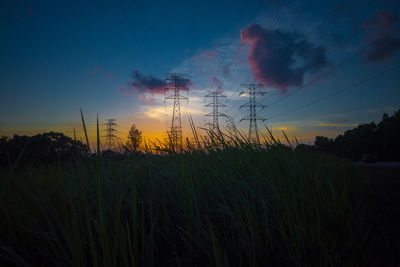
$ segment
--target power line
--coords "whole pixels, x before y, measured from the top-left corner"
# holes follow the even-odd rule
[[[321,19],[318,24],[318,27],[320,27],[325,24],[328,23],[335,14],[337,12],[341,10],[342,8],[342,4],[343,6],[346,1],[347,0],[344,0],[337,4],[335,8],[334,8]],[[309,34],[315,30],[319,29],[317,27],[317,26],[311,31],[305,31],[304,34]]]
[[[326,36],[327,32],[327,31],[323,33],[325,36],[326,37],[321,40],[327,40],[327,38],[331,36],[339,30],[344,28],[344,24],[345,26],[350,20],[351,22],[351,18],[353,18],[359,14],[362,10],[362,9],[366,7],[369,2],[371,2],[371,0],[364,0],[362,4],[358,5],[357,4],[358,8],[352,8],[350,12],[351,13],[346,16],[347,17],[346,21],[337,27],[335,31],[331,32],[330,35]],[[320,36],[323,34],[317,34]],[[327,28],[328,28],[328,26],[324,27]],[[318,30],[318,28],[314,29],[317,30]],[[338,46],[337,44],[336,46]]]
[[[340,10],[337,6],[336,8],[332,10],[326,15],[322,18],[319,21],[314,27],[313,25],[313,29],[306,32],[309,34],[313,32],[318,30],[320,27],[328,22],[330,17]],[[271,23],[271,27],[272,25],[276,25],[279,21],[279,16],[278,15],[285,6],[287,7],[288,2],[285,2],[281,7],[280,11],[275,16],[276,20],[275,22],[275,18]],[[293,23],[285,30],[288,31],[292,29],[295,24]],[[308,57],[313,51],[314,50],[309,50],[305,55],[305,57]],[[364,3],[365,4],[371,1],[369,0],[365,0]],[[345,1],[342,1],[338,6],[342,5]],[[339,44],[335,46],[335,50],[334,51],[338,48]],[[310,66],[311,68],[317,63],[315,63]],[[348,22],[347,20],[346,23],[342,24],[341,27]],[[330,36],[329,34],[324,40],[326,40],[326,38]],[[289,40],[285,42],[286,43],[290,42],[289,41]],[[365,5],[362,6],[365,7]],[[299,17],[301,16],[296,16]]]
[[[346,65],[355,60],[358,59],[359,54],[356,54],[348,58],[335,67],[336,68],[329,71],[318,76],[307,83],[299,87],[293,91],[287,94],[270,104],[269,103],[269,108],[281,102],[287,98],[297,93],[303,89],[313,84],[323,78],[327,75],[335,71],[339,68],[341,68]],[[360,51],[366,49],[373,43],[369,43],[363,47]]]
[[[365,79],[355,83],[342,89],[331,94],[321,98],[317,100],[298,107],[269,118],[268,119],[268,120],[272,120],[285,115],[289,114],[293,112],[310,106],[324,101],[332,97],[359,86],[377,78],[387,73],[395,70],[400,68],[400,64],[397,65],[386,70],[378,73]]]
[[[272,26],[276,26],[278,24],[280,17],[281,16],[278,16],[281,11],[288,6],[288,2],[291,0],[287,0],[287,1],[283,3],[280,9],[275,15],[270,24],[270,28],[272,28]],[[258,8],[259,10],[261,3],[262,5],[262,0],[261,0],[259,1],[258,2]],[[238,81],[239,77],[236,77],[235,81],[234,79],[234,83],[236,83]],[[240,15],[243,15],[243,12],[241,12]],[[242,28],[241,31],[243,30]]]
[[[300,87],[269,105],[269,107],[270,107],[280,102],[308,86],[314,83],[334,71],[333,68],[331,71],[322,74],[306,84]],[[337,6],[336,9],[332,10],[324,19],[320,20],[319,24],[329,20],[327,19],[340,9]],[[338,65],[340,67],[349,63],[355,59],[357,58],[357,53],[354,57],[350,57],[343,62]],[[340,47],[340,44],[336,44],[330,52],[332,53],[337,51],[336,50]],[[316,31],[321,25],[314,26],[314,30],[307,32],[310,33]],[[369,1],[370,3],[370,0],[364,0],[362,8],[364,8]],[[310,50],[306,53],[305,57],[308,57],[313,51],[314,50]],[[319,63],[315,62],[308,67],[312,68]],[[346,24],[347,24],[349,20],[348,20],[340,26],[337,30],[341,28]],[[326,35],[324,39],[322,40],[326,41],[327,38],[331,36],[334,32],[329,35]],[[366,46],[361,49],[362,50],[366,49],[370,44],[367,44]],[[358,12],[360,11],[359,9]]]
[[[289,6],[290,0],[288,0],[284,2],[281,7],[279,11],[277,12],[279,13],[276,13],[275,17],[272,21],[272,23],[271,23],[269,28],[271,29],[275,28],[276,25],[280,19],[281,16],[284,10]]]
[[[297,21],[303,14],[296,16],[292,21],[292,22],[288,28],[289,29],[293,27]],[[308,9],[310,4],[313,0],[309,0],[303,5]]]
[[[298,88],[294,91],[286,95],[269,105],[269,107],[270,107],[282,101],[290,96],[294,94],[317,81],[327,75],[334,71],[335,70],[332,70],[327,73],[325,73],[314,79],[308,83]],[[355,59],[356,59],[358,55],[357,54],[352,57],[348,58],[337,66],[341,67],[349,63]],[[326,21],[327,17],[328,17],[334,13],[334,11],[338,10],[340,10],[336,8],[333,12],[329,13],[329,15],[319,22]],[[361,49],[359,50],[365,50],[372,43],[369,43]],[[365,7],[367,3],[371,1],[369,0],[365,0],[364,3],[363,7]],[[336,51],[339,47],[339,44],[333,47],[336,48],[332,51]],[[315,28],[313,31],[309,31],[309,33],[310,33],[318,29],[316,28],[320,26],[315,26]],[[342,23],[341,27],[348,22],[348,20],[343,24]],[[309,67],[313,67],[316,63],[314,63]],[[310,50],[307,55],[311,52]],[[323,39],[326,40],[326,39],[327,38]]]

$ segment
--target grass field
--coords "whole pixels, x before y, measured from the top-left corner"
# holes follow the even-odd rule
[[[380,200],[371,198],[376,179],[366,172],[341,159],[305,150],[295,150],[273,143],[267,146],[253,145],[244,142],[215,145],[211,142],[201,149],[189,148],[180,153],[152,154],[140,154],[115,158],[96,157],[48,166],[7,169],[0,172],[0,266],[395,266],[400,263],[397,254],[398,242],[396,229],[387,229],[384,224],[397,224],[394,216],[380,213]]]

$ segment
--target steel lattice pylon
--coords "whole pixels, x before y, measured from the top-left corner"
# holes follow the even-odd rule
[[[263,88],[263,84],[248,84],[244,85],[241,85],[246,88],[246,89],[239,94],[240,95],[247,94],[249,97],[249,101],[246,103],[240,106],[240,109],[244,107],[249,107],[250,114],[239,121],[248,120],[249,120],[249,132],[248,136],[249,140],[251,140],[255,141],[259,144],[259,137],[257,124],[257,120],[265,121],[266,119],[263,118],[256,115],[257,106],[258,107],[264,108],[266,106],[265,105],[257,103],[256,100],[256,96],[259,95],[263,96],[266,92],[262,91],[261,88]]]
[[[107,126],[106,130],[105,128],[106,135],[104,136],[106,139],[106,143],[109,150],[112,150],[114,143],[115,138],[117,137],[114,133],[118,131],[114,128],[117,126],[116,119],[107,119],[105,124],[102,124]]]
[[[217,86],[217,88],[211,89],[205,97],[206,98],[211,98],[211,102],[206,104],[205,103],[205,107],[209,107],[212,108],[212,112],[205,114],[205,116],[213,117],[212,118],[212,123],[207,123],[211,131],[220,132],[219,123],[219,117],[226,117],[226,115],[222,113],[219,112],[219,107],[225,107],[226,105],[219,102],[219,98],[223,97],[227,97],[221,93],[223,93],[223,88],[222,90],[221,86]]]
[[[180,91],[184,90],[187,91],[188,89],[189,80],[186,78],[184,78],[184,74],[172,73],[166,73],[166,79],[167,87],[164,89],[167,91],[173,91],[173,94],[165,98],[165,102],[167,100],[174,100],[173,110],[173,114],[169,134],[168,132],[173,151],[182,146],[182,130],[181,119],[180,104],[180,100],[189,100],[189,98],[185,97],[180,94]]]

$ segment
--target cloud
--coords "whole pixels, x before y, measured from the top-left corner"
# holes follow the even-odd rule
[[[191,57],[191,61],[204,66],[208,66],[207,67],[211,66],[214,60],[217,56],[215,52],[210,50],[206,51],[203,51]]]
[[[145,118],[156,119],[162,121],[166,118],[170,116],[170,110],[165,108],[164,106],[153,106],[155,107],[148,106],[150,107],[146,107],[144,111],[142,112],[141,116],[143,116]]]
[[[301,86],[303,83],[304,75],[308,72],[316,72],[327,65],[327,61],[324,47],[314,45],[307,40],[306,36],[296,32],[287,32],[278,29],[270,30],[263,27],[257,24],[250,24],[247,28],[241,31],[241,38],[242,44],[246,43],[250,45],[250,50],[247,59],[252,74],[255,80],[269,86],[276,87],[282,93],[286,93],[288,86]]]
[[[127,82],[128,90],[124,90],[131,94],[136,95],[141,102],[149,103],[153,103],[155,99],[154,99],[153,95],[160,95],[165,93],[165,89],[169,87],[169,88],[175,86],[180,87],[181,90],[189,90],[189,86],[195,88],[195,86],[191,80],[186,83],[183,79],[179,79],[172,81],[166,81],[162,79],[155,77],[151,75],[146,75],[142,74],[139,70],[134,70],[131,76],[134,80],[130,82]]]
[[[388,37],[384,37],[373,41],[371,48],[369,50],[367,56],[366,54],[366,59],[371,62],[377,62],[386,60],[392,58],[400,48],[400,38]]]
[[[211,78],[211,87],[214,88],[218,89],[222,89],[222,85],[223,85],[221,81],[217,78],[215,76]]]
[[[316,123],[318,124],[313,124],[313,126],[330,127],[356,127],[359,125],[355,123]]]
[[[221,82],[224,93],[227,97],[224,103],[228,104],[229,108],[220,110],[226,112],[235,117],[241,115],[237,107],[244,101],[239,95],[241,88],[240,83],[249,83],[253,81],[250,69],[247,63],[246,54],[237,50],[244,51],[246,47],[241,47],[239,38],[237,34],[217,40],[214,46],[202,50],[198,50],[189,58],[187,58],[174,68],[170,72],[187,73],[188,75],[196,85],[196,90],[192,90],[188,96],[190,99],[190,107],[193,108],[195,106],[204,112],[204,96],[213,85],[212,82],[214,76]],[[196,124],[201,125],[205,123],[206,119],[202,116],[197,117],[192,114]],[[194,97],[198,97],[200,101],[194,102]],[[213,59],[210,59],[210,55],[213,55]],[[244,64],[239,64],[239,60]]]
[[[400,49],[400,41],[399,34],[400,30],[397,25],[398,19],[397,14],[384,11],[377,10],[375,15],[376,19],[375,20],[369,19],[363,22],[363,26],[365,30],[365,39],[371,43],[366,50],[362,51],[366,60],[370,62],[378,62],[382,61],[387,60],[395,56],[396,52]]]
[[[134,70],[131,76],[134,80],[131,82],[127,82],[127,84],[131,93],[136,92],[140,94],[146,93],[159,94],[164,93],[165,88],[168,84],[163,80],[158,78],[151,75],[144,75],[138,70]]]
[[[144,119],[153,119],[161,121],[165,121],[165,119],[170,119],[171,113],[171,106],[152,106],[148,105],[150,106],[143,106],[143,110],[140,114],[139,116]],[[183,118],[186,114],[190,113],[192,115],[203,115],[203,113],[201,109],[192,107],[189,107],[185,105],[181,105],[181,115]]]

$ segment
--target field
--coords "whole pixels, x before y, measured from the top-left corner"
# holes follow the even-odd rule
[[[208,146],[198,149],[189,147],[180,153],[149,154],[139,153],[128,156],[107,157],[100,154],[90,158],[78,157],[72,162],[61,162],[41,167],[7,168],[0,172],[0,266],[395,266],[399,264],[398,205],[382,197],[394,197],[397,183],[387,184],[386,180],[378,180],[378,175],[363,167],[356,167],[344,160],[304,149],[292,149],[275,142],[262,146],[243,142],[215,145]]]

